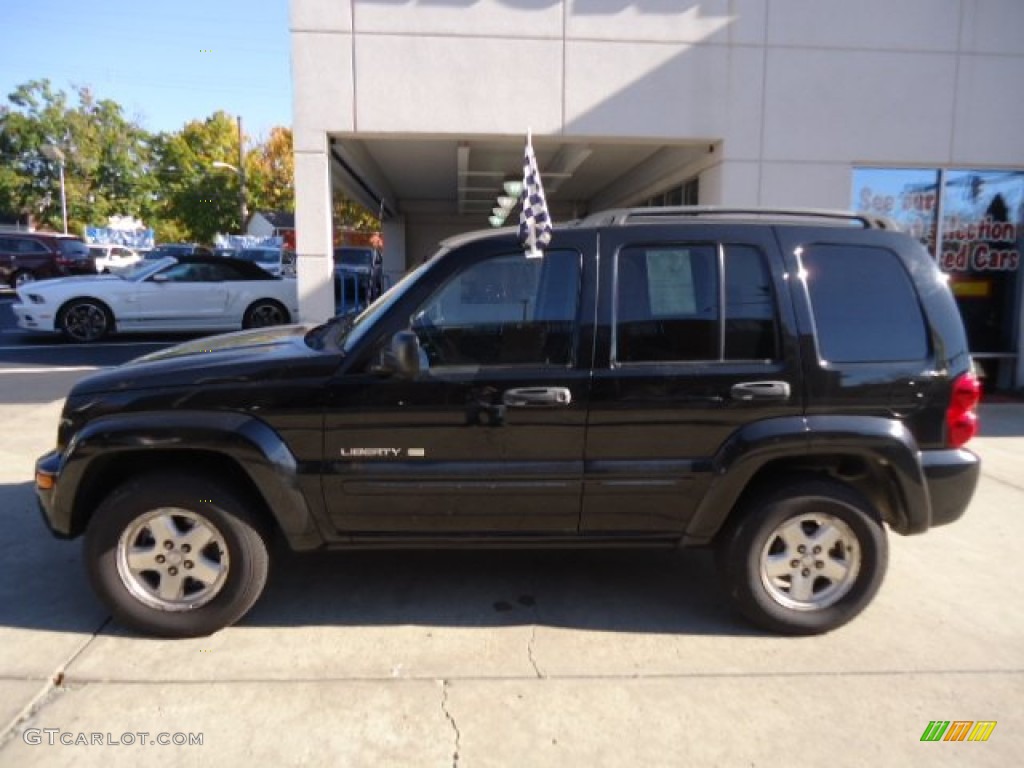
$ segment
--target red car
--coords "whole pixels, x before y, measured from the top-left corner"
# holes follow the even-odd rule
[[[77,237],[47,233],[25,232],[0,232],[0,284],[8,284],[12,289],[35,280],[82,274],[93,274],[97,272],[95,260],[84,241]]]

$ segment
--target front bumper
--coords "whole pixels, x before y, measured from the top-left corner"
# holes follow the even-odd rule
[[[953,449],[951,450],[923,451],[921,461],[931,503],[931,527],[952,523],[961,517],[971,501],[980,477],[980,458],[967,449]]]
[[[56,501],[57,487],[62,458],[60,453],[54,450],[39,458],[36,463],[35,474],[35,482],[38,505],[45,523],[54,536],[61,539],[73,538],[70,517],[63,516],[59,513]]]
[[[26,330],[51,332],[55,330],[54,313],[45,305],[15,303],[11,308],[15,315],[18,327]]]

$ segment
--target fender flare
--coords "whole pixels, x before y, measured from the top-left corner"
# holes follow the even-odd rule
[[[271,514],[294,549],[311,549],[323,543],[310,506],[298,483],[298,463],[281,437],[266,423],[243,413],[178,410],[167,412],[133,412],[102,417],[88,423],[72,438],[60,461],[59,478],[53,498],[54,519],[65,522],[69,536],[79,535],[91,511],[80,510],[80,493],[99,457],[110,458],[111,454],[135,455],[139,454],[200,451],[225,457],[241,470],[264,500]]]
[[[888,468],[894,481],[898,504],[892,529],[903,534],[924,532],[931,525],[931,502],[925,477],[920,462],[920,452],[913,436],[900,421],[880,416],[825,416],[785,417],[754,422],[733,433],[711,459],[711,482],[683,537],[683,544],[697,544],[709,542],[720,529],[741,496],[761,469],[774,460],[809,458],[826,455],[855,457]]]

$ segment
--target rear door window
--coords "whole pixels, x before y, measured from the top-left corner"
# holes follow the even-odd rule
[[[888,249],[866,246],[818,244],[803,248],[801,260],[817,333],[818,352],[823,361],[839,363],[908,361],[925,359],[929,352],[926,326],[913,284],[898,256]]]
[[[683,243],[625,247],[618,253],[616,265],[615,343],[614,358],[617,363],[727,361],[740,360],[770,361],[779,358],[776,304],[768,265],[761,251],[751,246]]]

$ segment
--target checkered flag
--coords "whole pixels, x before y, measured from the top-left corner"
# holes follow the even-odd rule
[[[532,135],[528,134],[524,158],[524,173],[519,230],[519,238],[528,258],[541,256],[541,249],[550,243],[552,234],[552,225],[547,206],[540,174],[532,144]]]

